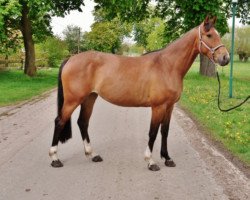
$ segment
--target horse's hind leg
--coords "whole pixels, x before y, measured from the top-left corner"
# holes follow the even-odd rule
[[[63,107],[60,113],[56,118],[55,121],[55,125],[54,134],[51,147],[49,151],[49,156],[51,157],[52,161],[51,165],[53,166],[51,167],[62,167],[63,165],[60,160],[59,160],[57,155],[58,145],[59,141],[63,142],[62,143],[67,141],[71,136],[71,125],[70,121],[71,115],[75,109],[78,105],[78,103],[73,101],[70,102],[70,103],[67,101],[65,101],[63,105]]]
[[[80,115],[79,116],[78,121],[77,121],[79,126],[82,137],[83,143],[84,145],[85,155],[93,159],[91,160],[94,162],[101,162],[102,160],[102,158],[94,152],[91,146],[88,132],[89,120],[92,113],[94,104],[96,99],[99,96],[95,93],[91,93],[84,101],[81,105]]]

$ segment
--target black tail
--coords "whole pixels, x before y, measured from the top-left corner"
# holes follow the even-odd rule
[[[60,67],[59,71],[58,80],[58,94],[57,99],[58,115],[60,118],[61,114],[61,111],[63,106],[64,100],[63,88],[62,83],[61,76],[64,65],[67,63],[68,59],[64,61],[63,62]],[[65,124],[63,129],[62,130],[59,135],[59,141],[63,143],[65,142],[72,137],[71,121],[71,117]]]

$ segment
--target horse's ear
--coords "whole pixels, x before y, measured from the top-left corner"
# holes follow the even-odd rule
[[[207,15],[204,21],[204,25],[205,24],[209,23],[210,16],[208,15]]]
[[[214,16],[212,20],[213,20],[213,24],[214,26],[217,20],[217,16]]]
[[[204,30],[207,32],[213,27],[216,22],[217,18],[216,16],[212,17],[208,16],[207,15],[204,21]]]

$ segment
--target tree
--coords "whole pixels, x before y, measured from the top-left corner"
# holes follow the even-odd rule
[[[121,20],[117,17],[111,20],[107,20],[105,11],[101,9],[100,9],[94,12],[95,20],[96,21],[91,27],[91,31],[89,32],[85,32],[83,36],[83,49],[86,50],[96,50],[105,52],[118,53],[123,41],[124,37],[129,36],[130,33],[132,28],[130,24],[125,22],[121,22]]]
[[[172,41],[188,30],[201,23],[204,19],[207,14],[217,15],[218,19],[217,27],[221,35],[225,34],[228,30],[226,19],[231,16],[231,0],[221,1],[223,0],[213,0],[209,1],[205,0],[189,0],[185,1],[179,0],[156,0],[157,6],[157,15],[166,20],[166,27],[165,34],[166,44]],[[148,10],[147,10],[149,1],[147,0],[142,1],[128,0],[125,4],[121,4],[120,0],[109,0],[101,4],[103,9],[104,6],[106,11],[112,17],[119,16],[125,20],[129,17],[132,12],[136,15],[131,16],[131,19],[141,19],[148,16]],[[241,19],[242,23],[250,23],[250,2],[245,0],[238,0],[238,10],[237,14]],[[215,69],[209,65],[205,65],[201,65],[201,69],[205,66],[206,69]],[[210,73],[208,70],[200,70],[203,71],[209,72],[208,74],[213,74],[213,70]],[[204,63],[209,63],[205,58]],[[95,0],[98,4],[101,0]],[[203,58],[200,60],[204,60]]]
[[[105,14],[105,18],[110,20],[115,18],[117,17],[125,21],[133,22],[134,21],[140,21],[146,17],[147,17],[149,13],[147,11],[148,5],[150,1],[151,0],[139,0],[141,1],[133,0],[125,0],[127,1],[121,0],[95,0],[93,1],[98,4],[95,7],[95,11],[101,10],[106,13]]]
[[[166,45],[164,39],[164,34],[165,26],[163,20],[159,18],[155,18],[156,21],[155,26],[151,33],[148,35],[147,42],[147,48],[150,52],[151,51],[162,48]]]
[[[134,25],[134,31],[133,29],[134,39],[138,45],[141,45],[147,51],[151,51],[162,48],[163,47],[167,44],[165,44],[164,35],[164,31],[165,27],[164,22],[161,18],[155,17],[145,19],[140,22],[136,22]]]
[[[0,4],[0,14],[1,12],[0,19],[0,42],[1,44],[0,49],[0,53],[9,54],[9,50],[16,51],[20,45],[16,45],[20,43],[20,31],[15,30],[11,25],[12,22],[10,16],[17,17],[20,11],[20,7],[18,7],[18,3],[16,1],[10,0],[9,2],[7,1],[2,1]]]
[[[0,53],[4,54],[6,62],[5,66],[8,67],[8,61],[7,61],[10,54],[14,53],[20,48],[21,44],[21,32],[10,26],[12,22],[10,16],[17,17],[20,10],[16,1],[10,0],[9,2],[7,1],[2,1],[0,4],[0,14],[1,12],[0,19]]]
[[[239,56],[239,59],[246,62],[250,56],[250,26],[246,26],[248,27],[244,27],[236,29],[235,46],[236,52]]]
[[[59,38],[50,36],[52,37],[47,37],[44,41],[36,45],[36,56],[39,57],[39,55],[41,59],[45,65],[45,66],[50,67],[58,67],[62,61],[69,53],[67,49],[67,44]]]
[[[146,51],[150,51],[162,48],[165,44],[164,37],[164,31],[165,27],[164,22],[161,18],[155,17],[152,17],[145,19],[140,22],[135,23],[133,32],[134,34],[134,39],[137,43],[139,45],[143,46]]]
[[[0,5],[1,12],[4,15],[0,17],[0,30],[11,29],[16,30],[20,30],[22,34],[25,51],[25,67],[24,71],[27,75],[32,76],[36,75],[35,58],[34,39],[38,40],[47,35],[51,33],[50,23],[52,15],[63,16],[69,12],[70,10],[77,9],[81,12],[80,6],[84,4],[82,0],[59,1],[55,0],[1,0]],[[1,38],[8,38],[5,32],[1,32]],[[15,38],[11,38],[12,41],[15,42]]]
[[[122,20],[129,21],[139,21],[146,18],[150,15],[149,7],[150,0],[142,0],[138,1],[134,0],[129,0],[125,1],[121,0],[94,0],[94,2],[98,4],[95,7],[95,11],[100,9],[105,10],[106,16],[109,20],[119,16]],[[185,2],[180,0],[155,0],[156,4],[157,4],[157,8],[161,8],[157,13],[168,20],[166,17],[177,14],[185,9],[186,6],[190,7],[191,4],[194,8],[193,11],[196,12],[202,9],[205,11],[209,11],[208,13],[204,13],[203,15],[214,14],[213,11],[219,9],[221,14],[225,14],[226,18],[232,17],[231,16],[232,0],[212,0],[212,4],[216,6],[221,8],[212,8],[210,3],[205,0],[186,0]],[[250,1],[246,0],[238,0],[237,7],[238,12],[237,13],[237,17],[240,18],[243,24],[250,24]],[[177,5],[175,10],[171,10],[175,4]],[[205,19],[200,16],[200,22]],[[181,5],[182,1],[184,3],[182,7]],[[183,15],[178,15],[181,17]]]
[[[244,27],[240,27],[236,28],[235,33],[235,43],[234,54],[238,54],[239,55],[239,59],[240,61],[244,61],[246,62],[250,56],[250,26],[246,26]],[[232,34],[230,33],[228,33],[224,35],[222,39],[223,45],[224,43],[227,48],[227,49],[231,49],[231,38]],[[230,31],[231,33],[231,30]]]
[[[64,39],[68,46],[68,49],[71,54],[75,54],[79,52],[82,47],[82,37],[81,37],[83,34],[80,27],[72,25],[68,25],[64,31],[63,30]]]

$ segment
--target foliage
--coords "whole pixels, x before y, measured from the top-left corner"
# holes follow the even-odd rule
[[[127,54],[129,52],[130,44],[126,43],[123,42],[121,45],[121,46],[116,53],[116,54],[121,55]]]
[[[136,55],[140,55],[144,53],[144,48],[143,47],[138,45],[139,44],[132,44],[134,45],[130,45],[129,52],[129,54],[133,56]]]
[[[147,42],[147,50],[150,51],[162,48],[165,46],[164,38],[164,34],[165,26],[163,20],[159,18],[152,18],[154,19],[151,19],[155,21],[155,25],[151,31],[152,32],[148,35]]]
[[[81,37],[83,34],[80,27],[73,25],[68,25],[64,31],[63,32],[65,42],[67,43],[68,49],[71,54],[74,54],[78,52],[78,48],[81,49],[79,48],[83,49],[79,46],[81,45],[82,46],[82,41],[82,37]]]
[[[20,36],[20,32],[15,29],[12,25],[12,20],[16,18],[20,17],[21,6],[20,5],[17,0],[1,0],[0,3],[0,14],[1,12],[0,19],[0,53],[3,53],[7,55],[12,53],[16,51],[20,46],[20,40],[21,40]]]
[[[150,1],[151,0],[139,0],[141,1],[133,0],[125,0],[127,1],[121,0],[94,0],[94,2],[98,4],[95,6],[95,10],[97,10],[102,9],[106,14],[107,19],[111,20],[117,17],[123,20],[131,22],[134,21],[139,21],[148,16],[147,8]]]
[[[0,10],[2,14],[0,17],[0,32],[1,38],[8,39],[9,43],[14,44],[10,47],[13,48],[16,43],[15,42],[21,38],[19,33],[17,38],[17,36],[13,36],[13,32],[17,33],[25,28],[21,22],[22,14],[24,5],[27,5],[29,8],[29,16],[32,22],[32,31],[34,35],[37,39],[44,39],[43,36],[51,33],[51,29],[49,25],[51,19],[48,13],[50,9],[50,5],[46,1],[28,0],[1,0],[0,6]]]
[[[243,61],[247,61],[250,56],[250,26],[242,26],[244,27],[239,27],[235,29],[235,44],[234,53],[239,55],[240,60]],[[227,49],[231,49],[231,31],[230,29],[230,33],[225,34],[222,39],[223,45],[224,43],[227,48]]]
[[[166,20],[165,33],[165,43],[172,41],[177,38],[183,33],[198,25],[204,20],[206,15],[210,14],[218,16],[217,27],[222,36],[227,32],[228,32],[227,19],[231,17],[232,4],[232,0],[213,0],[209,1],[205,0],[189,0],[185,1],[179,0],[155,0],[157,5],[156,10],[156,15]],[[97,0],[94,1],[99,4],[96,7],[97,10],[101,8],[105,10],[109,18],[113,18],[119,16],[121,19],[130,21],[135,20],[140,21],[143,19],[149,18],[150,14],[149,4],[149,0],[136,1],[134,0],[129,0],[125,2],[120,0],[109,0],[107,1]],[[243,23],[250,23],[250,1],[242,0],[238,0],[237,9],[238,10],[237,15]]]
[[[232,36],[231,32],[231,28],[228,34],[227,32],[222,38],[221,37],[222,42],[229,51],[231,48],[231,37],[232,39],[231,34]]]
[[[164,34],[165,25],[164,20],[160,18],[155,16],[155,8],[153,5],[149,5],[147,9],[148,17],[144,19],[139,22],[135,22],[134,25],[133,31],[134,39],[137,43],[138,45],[143,46],[146,51],[150,51],[162,48],[165,44],[164,39]]]
[[[45,1],[50,2],[51,9],[53,17],[54,16],[59,16],[63,17],[67,14],[72,10],[79,10],[77,11],[82,12],[81,6],[84,5],[84,0],[47,0]]]
[[[164,18],[169,19],[169,17],[173,24],[172,16],[180,16],[180,18],[174,17],[178,22],[182,22],[185,24],[189,24],[193,22],[201,22],[207,14],[217,15],[222,20],[225,18],[230,18],[232,13],[231,14],[232,6],[232,0],[213,0],[209,1],[205,0],[188,0],[184,1],[180,0],[154,0],[157,5],[158,14]],[[97,4],[95,8],[96,10],[101,9],[105,10],[109,19],[112,19],[118,16],[123,20],[128,21],[139,21],[148,17],[151,14],[148,12],[148,8],[150,1],[148,0],[142,0],[138,1],[134,0],[129,0],[125,1],[121,0],[94,0]],[[250,1],[246,0],[238,0],[237,7],[237,17],[240,18],[242,23],[246,24],[250,24]],[[183,10],[192,11],[189,13],[184,13]],[[200,17],[197,21],[196,17],[200,14]],[[188,18],[188,16],[195,16],[195,18]],[[183,27],[187,30],[189,28]]]
[[[250,164],[250,120],[249,116],[250,110],[250,104],[247,103],[233,111],[227,112],[229,113],[220,112],[217,107],[217,98],[218,84],[216,79],[206,77],[198,75],[198,63],[194,63],[194,65],[185,77],[183,94],[180,101],[181,105],[188,109],[201,124],[208,129],[214,138],[219,141],[234,154],[247,163]],[[236,66],[234,72],[234,83],[233,94],[234,98],[230,99],[228,97],[228,86],[229,68],[223,68],[223,72],[220,71],[222,88],[221,106],[224,108],[228,108],[233,106],[242,101],[250,92],[250,81],[249,72],[250,74],[249,62],[247,63],[235,63]]]
[[[91,31],[89,32],[85,32],[83,36],[83,49],[86,50],[96,50],[105,52],[109,52],[116,53],[119,49],[121,46],[124,37],[129,35],[131,31],[131,26],[127,23],[123,23],[117,18],[114,19],[110,21],[106,21],[95,22],[91,27]]]
[[[56,87],[58,73],[58,69],[51,69],[49,70],[39,70],[37,76],[33,78],[28,77],[28,76],[23,74],[22,71],[18,70],[2,71],[0,73],[0,89],[1,93],[0,98],[0,106],[4,106],[20,102],[21,101],[27,100],[34,96],[39,95],[46,91]]]
[[[81,10],[80,6],[83,5],[83,0],[65,0],[61,1],[55,0],[0,0],[0,9],[2,16],[0,16],[0,41],[2,45],[6,50],[15,46],[18,37],[13,36],[13,32],[21,31],[22,33],[25,50],[25,68],[24,72],[31,76],[34,76],[36,72],[36,69],[34,65],[35,61],[34,40],[41,41],[45,39],[45,37],[51,34],[51,27],[50,25],[51,17],[55,15],[59,16],[63,16],[73,9],[78,9],[80,12]]]
[[[237,7],[237,9],[236,16],[241,19],[240,20],[241,23],[250,25],[250,1],[248,0],[238,0]],[[226,0],[229,8],[227,10],[229,13],[232,9],[232,5],[231,3],[232,1],[230,0]]]
[[[67,49],[67,45],[65,42],[58,38],[54,37],[50,37],[46,38],[45,42],[36,45],[37,59],[36,65],[39,66],[39,62],[40,60],[43,61],[40,65],[45,65],[40,67],[42,67],[46,66],[47,67],[59,67],[59,66],[62,61],[69,53]]]
[[[235,35],[236,35],[235,39],[236,47],[237,54],[238,54],[240,59],[246,61],[247,61],[248,57],[250,57],[250,26],[245,27],[239,28],[238,28]]]
[[[161,48],[164,46],[163,36],[164,28],[165,28],[163,20],[159,18],[155,17],[150,17],[134,24],[134,29],[133,31],[134,35],[134,39],[137,43],[137,44],[142,46],[147,50],[153,50]]]
[[[217,21],[216,26],[219,32],[223,35],[228,31],[227,20],[226,16],[227,16],[225,12],[223,12],[226,8],[226,4],[219,0],[213,0],[209,1],[203,0],[193,0],[185,1],[179,0],[171,1],[167,0],[159,1],[156,8],[158,16],[167,18],[166,24],[167,24],[165,32],[165,38],[167,39],[167,43],[178,38],[182,33],[186,32],[195,26],[199,25],[205,18],[209,14],[217,16]]]

